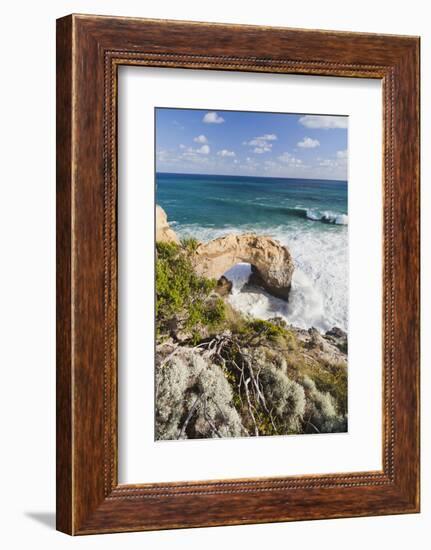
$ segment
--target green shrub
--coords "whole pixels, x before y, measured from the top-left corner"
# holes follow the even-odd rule
[[[269,339],[274,340],[280,337],[284,336],[285,331],[283,328],[268,321],[259,319],[254,319],[249,321],[248,326],[252,331]]]
[[[302,383],[306,394],[306,413],[307,421],[304,427],[306,433],[313,432],[325,433],[342,432],[347,431],[347,418],[345,414],[340,411],[335,398],[331,392],[322,392],[317,386],[316,381],[304,375]]]
[[[321,370],[319,374],[315,378],[316,385],[320,391],[329,392],[336,400],[339,412],[343,414],[347,414],[347,391],[348,387],[347,370],[343,365],[331,365],[325,364],[325,368]]]
[[[194,244],[191,239],[186,242],[185,247],[172,243],[157,243],[156,278],[156,305],[157,335],[160,336],[169,332],[173,322],[177,329],[185,329],[193,333],[204,327],[213,328],[220,324],[225,318],[224,302],[219,298],[210,295],[216,285],[216,281],[198,276],[193,269],[190,257],[191,248]]]
[[[290,330],[266,320],[258,319],[243,319],[243,323],[234,323],[230,328],[234,332],[242,339],[244,344],[258,345],[266,343],[275,344],[277,349],[288,350],[295,350],[298,345],[296,337]]]
[[[185,238],[187,237],[181,239],[181,243],[182,247],[186,252],[191,253],[195,252],[199,244],[199,242],[196,238],[190,237]]]

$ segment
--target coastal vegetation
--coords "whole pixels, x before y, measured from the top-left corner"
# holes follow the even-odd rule
[[[161,337],[166,336],[171,333],[173,328],[190,332],[191,338],[199,339],[203,331],[216,329],[225,318],[225,306],[221,298],[211,295],[217,284],[217,280],[204,278],[196,274],[192,266],[190,257],[196,244],[191,238],[180,245],[172,242],[157,242],[156,279],[156,304],[157,334]]]
[[[196,266],[200,243],[194,239],[180,241],[176,236],[165,239],[167,228],[156,244],[156,439],[206,438],[340,432],[347,431],[347,335],[337,327],[323,335],[315,329],[304,330],[288,325],[280,316],[267,320],[252,318],[234,309],[226,298],[226,293],[217,279],[204,276]],[[265,242],[261,240],[258,246],[265,246]]]

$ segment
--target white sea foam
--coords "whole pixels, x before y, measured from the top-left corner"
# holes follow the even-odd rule
[[[321,221],[326,223],[330,223],[338,225],[348,225],[348,217],[346,214],[342,214],[330,211],[321,211],[314,209],[306,209],[306,217],[311,220],[316,221]]]
[[[246,264],[238,264],[225,275],[233,282],[233,288],[229,300],[234,307],[242,312],[255,317],[266,319],[276,316],[281,316],[289,323],[302,328],[314,326],[323,332],[337,325],[344,330],[348,330],[348,239],[347,228],[329,229],[320,232],[313,228],[306,230],[302,227],[271,227],[264,230],[256,228],[204,228],[194,225],[175,228],[183,235],[192,235],[204,242],[229,233],[237,234],[253,230],[257,233],[272,236],[288,247],[293,257],[295,266],[291,291],[288,302],[278,299],[259,289],[244,288],[250,273],[250,266]]]
[[[244,263],[239,263],[231,268],[224,274],[233,284],[231,292],[231,296],[237,296],[241,294],[244,286],[248,282],[251,272],[251,268],[250,264]]]

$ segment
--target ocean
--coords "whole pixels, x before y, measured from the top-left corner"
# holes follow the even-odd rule
[[[323,332],[335,326],[348,331],[348,214],[347,210],[348,188],[346,181],[230,176],[197,175],[156,173],[156,201],[166,211],[170,225],[180,237],[194,237],[201,241],[207,241],[231,233],[241,234],[247,232],[271,236],[287,247],[292,255],[295,266],[291,291],[288,302],[273,297],[264,291],[244,288],[250,272],[250,265],[244,264],[235,265],[226,275],[233,283],[233,289],[229,299],[234,307],[251,316],[266,319],[280,315],[290,324],[303,328],[314,327]]]

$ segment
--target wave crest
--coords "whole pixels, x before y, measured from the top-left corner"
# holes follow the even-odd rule
[[[249,289],[243,287],[248,281],[251,269],[249,264],[236,264],[225,276],[234,283],[229,300],[234,307],[245,314],[258,318],[265,319],[281,315],[289,324],[306,329],[312,326],[324,332],[335,326],[348,330],[348,231],[321,232],[316,230],[311,223],[306,230],[302,227],[270,226],[263,229],[257,226],[203,227],[196,224],[184,225],[177,228],[179,236],[193,236],[204,242],[229,234],[240,234],[247,230],[273,237],[288,248],[292,255],[295,264],[289,301],[285,302],[268,294],[263,290]],[[305,216],[306,208],[302,207],[303,215],[297,209],[297,216]]]
[[[321,211],[314,209],[307,209],[305,211],[307,219],[314,221],[319,221],[325,223],[333,224],[338,225],[348,225],[348,217],[346,214],[342,214],[330,211]]]
[[[271,215],[276,214],[293,218],[298,218],[307,219],[311,221],[318,221],[323,223],[339,225],[348,225],[348,215],[328,210],[319,210],[315,208],[308,208],[298,205],[294,207],[251,201],[243,201],[239,199],[224,198],[218,197],[210,197],[208,200],[219,203],[225,203],[238,208],[258,208],[260,212],[267,212]]]

